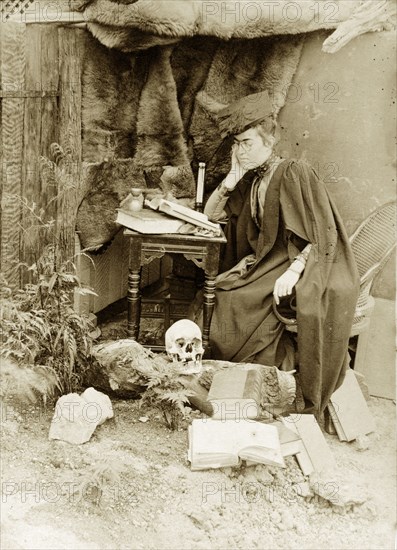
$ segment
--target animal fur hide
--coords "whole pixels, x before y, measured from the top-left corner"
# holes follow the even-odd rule
[[[184,164],[188,164],[187,147],[182,135],[183,125],[178,103],[176,87],[170,63],[172,48],[153,48],[149,72],[141,96],[138,114],[137,129],[138,140],[135,161],[138,166],[146,167],[151,165],[158,166],[169,164],[176,166]],[[163,136],[160,141],[157,136]]]
[[[132,187],[159,187],[178,198],[193,198],[195,194],[195,178],[199,160],[206,163],[206,193],[210,192],[228,171],[231,151],[222,146],[218,127],[211,113],[211,105],[203,105],[197,97],[206,97],[220,105],[265,89],[272,93],[276,114],[283,107],[289,86],[298,64],[305,32],[322,28],[337,28],[337,46],[355,33],[354,21],[361,21],[361,27],[370,30],[389,24],[393,9],[389,0],[350,0],[282,3],[271,0],[265,3],[225,1],[163,0],[90,0],[73,2],[74,8],[82,10],[89,29],[99,41],[87,35],[82,98],[83,160],[89,163],[85,185],[87,192],[78,212],[77,227],[83,247],[95,247],[112,239],[118,229],[114,222],[115,209]],[[345,34],[342,25],[349,25]]]
[[[85,37],[85,51],[82,78],[83,82],[82,95],[82,125],[83,129],[82,142],[82,152],[84,160],[91,162],[100,162],[105,159],[120,158],[131,158],[135,152],[136,142],[136,121],[140,95],[145,81],[149,63],[149,56],[147,52],[140,54],[126,54],[117,50],[111,50],[107,48],[87,33]]]
[[[191,168],[183,123],[177,97],[177,90],[170,62],[172,48],[157,48],[136,54],[127,54],[106,48],[93,38],[88,36],[83,76],[82,113],[83,141],[83,159],[91,164],[87,166],[84,185],[88,190],[78,210],[76,225],[83,248],[96,248],[112,239],[118,229],[114,222],[117,208],[132,188],[159,187],[176,198],[195,197],[195,182]]]
[[[191,198],[195,196],[195,176],[199,160],[206,163],[206,192],[210,192],[229,169],[230,151],[219,147],[221,139],[217,124],[203,105],[196,101],[197,92],[202,90],[222,104],[263,89],[274,92],[276,114],[283,105],[288,87],[298,64],[304,38],[300,37],[222,41],[213,39],[206,44],[200,39],[185,40],[176,47],[157,47],[134,55],[108,50],[99,44],[91,51],[86,62],[83,77],[83,159],[96,164],[89,168],[86,184],[88,191],[79,209],[77,220],[77,227],[83,248],[95,247],[110,240],[119,228],[114,224],[115,209],[132,187],[158,187],[178,198]]]
[[[267,36],[305,33],[321,29],[334,29],[339,27],[339,33],[324,46],[326,51],[335,51],[353,37],[370,30],[383,30],[395,22],[395,0],[335,0],[331,3],[326,0],[311,2],[300,0],[293,2],[281,2],[277,0],[270,0],[266,2],[249,2],[245,0],[212,0],[207,2],[202,0],[156,0],[92,0],[77,4],[84,12],[84,19],[89,22],[90,31],[102,42],[109,47],[130,51],[172,43],[184,37],[200,36],[215,36],[224,40],[235,38],[250,39]]]

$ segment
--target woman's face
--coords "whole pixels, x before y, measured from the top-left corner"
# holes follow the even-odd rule
[[[240,134],[234,136],[234,146],[237,158],[240,164],[247,167],[247,169],[252,169],[262,165],[270,156],[272,152],[272,148],[264,144],[262,136],[258,132],[256,128],[250,128]]]

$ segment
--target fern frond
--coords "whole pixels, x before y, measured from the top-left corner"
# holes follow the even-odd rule
[[[194,392],[187,390],[185,391],[169,392],[165,392],[160,395],[161,400],[167,400],[175,404],[180,403],[188,403],[189,401],[189,397],[193,396]]]

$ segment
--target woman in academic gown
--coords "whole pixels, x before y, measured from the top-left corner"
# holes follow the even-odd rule
[[[304,162],[280,159],[273,151],[276,125],[271,115],[272,105],[266,91],[241,99],[218,114],[222,137],[233,140],[231,170],[207,201],[205,212],[213,221],[227,220],[225,231],[227,242],[222,252],[220,274],[217,278],[215,306],[209,335],[213,359],[274,365],[287,370],[293,368],[293,351],[290,335],[274,313],[273,304],[288,301],[293,294],[296,301],[298,364],[299,379],[306,405],[305,411],[321,416],[334,390],[342,383],[348,363],[348,342],[359,289],[359,278],[355,262],[341,218],[323,183],[312,168]]]

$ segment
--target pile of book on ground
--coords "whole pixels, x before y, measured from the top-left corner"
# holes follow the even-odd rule
[[[284,457],[295,456],[305,476],[315,471],[327,470],[335,466],[334,459],[314,414],[294,414],[286,416],[279,416],[270,423],[268,419],[261,421],[261,397],[262,375],[260,370],[235,367],[223,370],[215,374],[208,394],[208,401],[212,404],[213,416],[193,420],[189,428],[189,443],[188,456],[192,470],[200,470],[238,466],[243,459],[248,464],[266,464],[285,468]],[[374,430],[375,428],[359,386],[354,385],[355,377],[353,372],[348,372],[345,383],[350,396],[349,405],[354,401],[354,396],[360,396],[355,400],[360,402],[361,414],[364,413],[367,421],[365,425],[357,419],[358,410],[349,410],[347,416],[351,438]],[[343,417],[343,404],[341,399],[337,406],[339,420]],[[342,386],[338,393],[347,392]],[[337,399],[337,394],[334,403],[334,412]],[[338,433],[343,434],[338,426]]]

